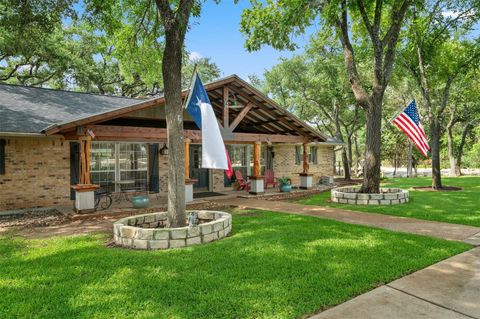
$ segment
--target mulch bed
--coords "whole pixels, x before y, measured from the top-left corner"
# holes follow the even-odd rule
[[[62,225],[75,221],[116,220],[123,217],[134,215],[167,210],[166,204],[165,207],[157,206],[146,209],[121,208],[110,211],[99,211],[87,214],[64,214],[56,210],[37,212],[33,210],[26,213],[4,216],[0,216],[0,229],[14,228],[46,227]],[[222,205],[214,202],[209,202],[205,202],[186,205],[188,210],[230,210],[229,206]]]
[[[447,186],[443,186],[443,187],[439,189],[435,189],[431,187],[411,187],[415,190],[421,191],[440,192],[447,191],[445,192],[452,191],[460,191],[464,189],[460,187]]]
[[[46,212],[44,211],[40,213],[39,212],[31,211],[30,212],[13,215],[1,216],[0,219],[0,228],[19,227],[40,227],[58,225],[68,222],[70,219],[69,217],[56,210],[51,210]]]

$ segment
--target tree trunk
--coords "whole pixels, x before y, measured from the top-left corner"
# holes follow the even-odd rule
[[[413,144],[409,139],[408,143],[409,143],[408,149],[407,170],[407,177],[412,177],[413,159],[412,152],[412,148]]]
[[[352,170],[353,163],[353,159],[352,140],[352,134],[348,134],[347,139],[347,151],[349,172],[350,177],[349,180],[351,180]]]
[[[356,177],[359,177],[359,169],[361,156],[358,145],[358,138],[356,135],[354,139],[355,150],[356,160],[355,169],[355,173]]]
[[[380,188],[381,146],[382,99],[381,95],[372,98],[372,102],[367,111],[366,136],[365,151],[364,177],[361,192],[366,193],[379,193]]]
[[[430,123],[431,148],[432,166],[432,189],[441,189],[442,187],[441,177],[440,162],[440,129],[441,131],[440,123],[437,118],[432,117]]]
[[[454,147],[453,134],[453,128],[455,121],[454,123],[453,114],[452,117],[447,126],[447,134],[448,148],[448,152],[450,167],[450,176],[459,176],[458,172],[457,171],[457,167],[455,157]]]
[[[395,177],[397,173],[397,153],[395,152],[393,161],[394,163],[394,169],[393,176]]]
[[[469,132],[472,128],[473,127],[472,123],[467,123],[463,129],[461,141],[458,148],[458,152],[456,164],[456,172],[458,173],[457,177],[462,175],[461,168],[462,160],[464,145],[465,145],[467,136]]]
[[[351,181],[351,173],[347,153],[345,145],[342,149],[342,158],[344,170],[344,177],[345,181]]]
[[[174,29],[165,32],[165,47],[162,65],[162,73],[164,81],[165,95],[165,108],[167,127],[168,151],[169,149],[168,162],[168,214],[170,227],[183,227],[186,223],[185,200],[184,150],[183,113],[181,90],[181,78],[182,56],[183,43],[180,32]]]

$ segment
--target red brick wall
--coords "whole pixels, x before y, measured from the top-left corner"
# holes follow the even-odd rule
[[[37,207],[45,207],[57,205],[70,205],[70,166],[69,143],[59,138],[35,137],[0,137],[6,140],[5,153],[6,157],[5,174],[0,176],[0,210],[7,210]]]

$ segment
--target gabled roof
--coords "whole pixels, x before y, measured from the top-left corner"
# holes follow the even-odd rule
[[[142,101],[138,99],[91,94],[58,90],[7,84],[0,84],[0,132],[38,133],[50,126],[59,123],[72,121],[76,118],[83,117],[98,113],[103,113],[118,109]]]
[[[0,118],[6,118],[5,126],[3,120],[0,125],[0,132],[43,132],[48,135],[69,131],[79,126],[99,123],[127,116],[129,113],[165,104],[164,97],[159,97],[145,100],[107,96],[7,85],[0,85]],[[224,93],[223,88],[227,87],[229,91],[242,106],[250,103],[252,107],[234,131],[241,132],[251,132],[267,134],[275,134],[304,136],[312,140],[324,142],[328,137],[320,133],[280,106],[270,98],[236,75],[231,76],[214,81],[205,85],[217,117],[221,119],[223,115]],[[239,114],[242,109],[229,108],[229,118],[231,124]],[[189,90],[185,90],[182,93],[185,97]]]

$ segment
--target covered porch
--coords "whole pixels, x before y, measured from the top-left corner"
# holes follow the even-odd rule
[[[98,114],[51,126],[44,131],[46,135],[61,135],[71,143],[71,184],[97,184],[115,193],[132,192],[144,192],[155,195],[155,200],[161,201],[166,195],[168,164],[167,133],[163,97],[143,101],[111,111]],[[310,165],[319,161],[326,161],[329,166],[331,158],[318,158],[317,147],[333,148],[334,143],[287,111],[243,80],[234,75],[205,85],[218,121],[224,140],[231,156],[233,169],[240,171],[245,178],[249,177],[252,184],[249,191],[253,194],[261,194],[273,191],[263,187],[263,175],[266,169],[275,171],[275,162],[283,163],[280,157],[280,146],[288,146],[292,151],[293,166],[282,168],[282,175],[288,174],[298,185],[299,175],[306,176],[310,174]],[[184,165],[186,185],[193,185],[194,193],[219,193],[244,194],[235,192],[235,177],[230,181],[222,171],[201,168],[201,132],[195,125],[188,113],[184,112],[184,134],[183,139],[185,159]],[[187,91],[183,91],[183,96],[187,96]]]

